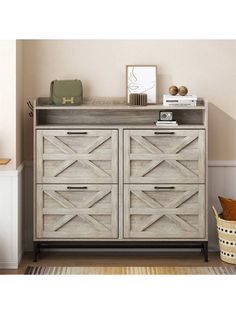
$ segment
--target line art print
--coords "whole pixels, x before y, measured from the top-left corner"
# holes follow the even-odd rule
[[[147,95],[148,103],[156,103],[156,66],[127,66],[127,94],[128,98],[127,100],[129,103],[129,94],[134,93],[146,93]]]

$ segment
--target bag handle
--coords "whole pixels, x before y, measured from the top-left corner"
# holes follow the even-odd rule
[[[214,213],[216,219],[220,218],[219,217],[218,213],[214,206],[212,206],[212,209]]]

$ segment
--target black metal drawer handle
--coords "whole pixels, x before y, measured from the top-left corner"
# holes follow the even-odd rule
[[[78,187],[74,186],[67,186],[67,189],[71,190],[80,189],[87,189],[87,186],[82,186]]]
[[[67,132],[68,135],[76,135],[87,134],[87,132]]]
[[[175,132],[156,132],[153,134],[158,135],[164,135],[162,134],[167,135],[175,134]]]
[[[163,187],[165,186],[156,186],[153,188],[161,190],[167,190],[172,189],[172,190],[176,188],[173,186],[165,187],[167,186]]]

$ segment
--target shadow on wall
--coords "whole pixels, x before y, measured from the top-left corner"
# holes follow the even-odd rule
[[[217,166],[211,165],[209,168],[209,174],[208,193],[209,197],[208,201],[209,215],[209,247],[213,249],[218,248],[218,241],[215,218],[211,208],[213,204],[220,214],[222,210],[218,197],[218,195],[236,199],[236,166],[233,165],[229,166],[225,166],[224,160],[236,160],[236,142],[235,138],[236,132],[236,120],[230,116],[214,104],[210,103],[209,104],[209,160],[223,160],[222,166]]]
[[[24,251],[32,251],[33,249],[33,166],[32,162],[25,162],[24,169],[24,175],[23,196],[23,221],[22,225],[23,225],[22,231],[23,243],[23,247]]]
[[[218,107],[212,103],[209,103],[209,114],[208,112],[209,118],[209,160],[236,160],[236,142],[235,138],[236,132],[236,120],[230,116]]]

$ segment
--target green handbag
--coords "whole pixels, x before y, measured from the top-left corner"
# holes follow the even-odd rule
[[[55,80],[51,82],[50,89],[50,99],[53,104],[60,105],[74,105],[81,104],[83,100],[83,91],[82,82],[79,80]]]

